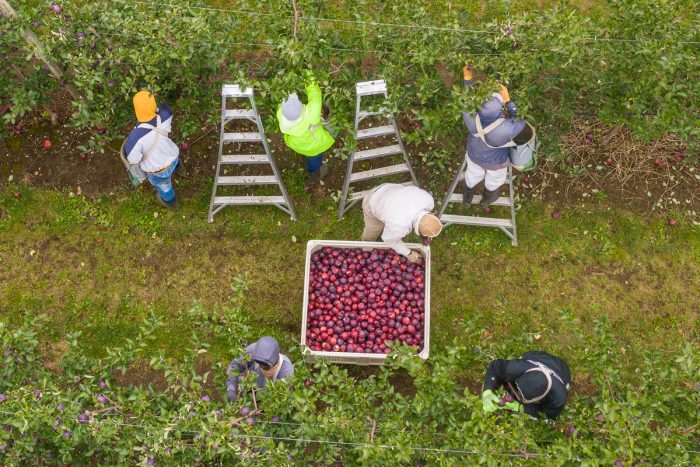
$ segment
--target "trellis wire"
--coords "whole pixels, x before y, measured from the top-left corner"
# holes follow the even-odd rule
[[[407,23],[395,23],[368,21],[316,17],[298,16],[299,20],[307,21],[345,23],[352,24],[376,26],[401,27],[405,28],[467,33],[478,34],[501,34],[501,31],[494,31],[470,29],[442,27],[429,25],[423,25]],[[235,10],[201,6],[185,5],[137,0],[135,3],[157,6],[172,7],[181,7],[207,11],[212,11],[230,13],[237,13],[249,15],[270,16],[280,17],[280,14],[274,13],[266,13],[248,10]],[[585,42],[611,42],[644,43],[653,42],[659,39],[641,38],[603,38],[595,36],[593,37],[583,37],[577,40]],[[677,41],[678,44],[689,45],[700,45],[700,41],[689,41]],[[293,15],[284,15],[293,18]]]

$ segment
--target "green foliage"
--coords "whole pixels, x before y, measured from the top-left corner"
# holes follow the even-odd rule
[[[28,315],[23,325],[12,329],[0,323],[0,342],[3,354],[0,376],[0,460],[3,464],[46,463],[168,464],[269,462],[280,466],[294,463],[364,465],[428,464],[433,465],[496,464],[531,461],[541,465],[609,465],[618,459],[625,465],[642,462],[658,465],[676,465],[698,461],[692,447],[698,443],[693,430],[700,402],[698,348],[687,343],[671,365],[664,356],[649,351],[637,371],[637,386],[626,385],[620,375],[619,364],[609,350],[615,338],[604,320],[597,323],[598,341],[586,354],[571,356],[573,372],[591,372],[595,384],[594,395],[577,391],[557,423],[507,413],[483,414],[480,398],[459,384],[460,371],[485,367],[494,354],[511,357],[532,342],[530,336],[485,346],[478,345],[481,330],[475,322],[463,322],[468,339],[459,339],[424,363],[403,347],[393,350],[388,364],[359,378],[351,376],[346,368],[322,362],[310,367],[298,361],[292,380],[272,384],[254,397],[247,392],[238,403],[224,403],[223,365],[217,363],[204,372],[201,363],[211,339],[228,340],[233,356],[243,351],[244,340],[252,337],[241,302],[246,280],[236,279],[232,304],[220,313],[194,308],[187,314],[193,321],[193,334],[180,361],[163,355],[152,357],[148,366],[154,375],[162,375],[163,384],[133,385],[119,377],[139,365],[162,321],[154,315],[146,319],[136,337],[120,347],[108,349],[105,357],[99,359],[80,351],[80,334],[66,336],[67,350],[53,372],[43,365],[38,335],[45,321]],[[561,312],[560,321],[576,340],[584,337],[570,312]],[[244,406],[253,407],[254,425],[246,424],[239,410]]]
[[[489,2],[490,13],[479,17],[477,5],[448,3],[422,6],[411,2],[350,2],[337,12],[320,0],[299,1],[300,17],[295,41],[291,4],[287,1],[238,1],[231,12],[202,8],[201,2],[189,0],[166,6],[122,0],[66,3],[60,16],[41,2],[20,4],[18,17],[0,39],[13,73],[0,76],[0,100],[12,99],[16,105],[3,118],[11,123],[57,88],[36,60],[23,63],[31,48],[21,39],[20,29],[34,29],[50,56],[69,71],[65,81],[75,87],[85,98],[75,102],[75,124],[117,127],[133,119],[129,97],[144,85],[177,106],[184,138],[196,131],[204,117],[218,114],[218,91],[223,81],[255,85],[270,128],[274,128],[274,110],[287,92],[303,89],[302,69],[314,70],[332,110],[331,125],[349,131],[354,110],[354,82],[384,77],[391,85],[391,105],[422,125],[416,136],[425,140],[461,135],[460,111],[476,108],[496,80],[506,83],[524,115],[541,127],[565,126],[576,113],[595,114],[606,123],[625,123],[641,138],[652,139],[671,131],[694,145],[699,138],[699,81],[687,78],[698,74],[700,8],[695,0],[610,0],[603,14],[582,12],[563,2],[555,6],[520,12],[511,11],[510,2]],[[483,91],[466,98],[461,88],[460,67],[470,61],[487,77]]]

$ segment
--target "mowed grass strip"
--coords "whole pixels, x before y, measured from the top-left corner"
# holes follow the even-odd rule
[[[205,221],[210,191],[208,186],[186,186],[191,194],[176,213],[157,208],[150,188],[118,193],[96,199],[16,185],[6,187],[0,196],[0,319],[11,324],[19,322],[26,313],[46,313],[51,324],[44,338],[55,345],[69,332],[81,331],[82,346],[97,355],[135,335],[143,319],[151,311],[165,318],[151,353],[180,356],[195,328],[187,312],[195,303],[211,311],[229,305],[235,276],[246,276],[248,285],[244,306],[258,335],[273,334],[292,356],[298,356],[306,242],[312,239],[359,239],[362,227],[361,208],[355,207],[342,222],[337,222],[337,206],[329,197],[305,194],[294,182],[292,188],[300,220],[293,223],[283,212],[271,207],[224,208],[210,225]],[[566,208],[559,220],[551,219],[549,206],[528,201],[518,213],[520,247],[511,247],[509,239],[497,229],[451,226],[433,244],[431,311],[431,353],[439,353],[454,340],[490,345],[511,340],[564,355],[574,360],[597,346],[596,320],[605,319],[615,337],[615,347],[608,349],[632,370],[648,349],[671,356],[687,342],[698,342],[700,263],[700,237],[696,226],[667,226],[665,219],[600,208]],[[226,349],[214,342],[210,353],[214,359],[227,360]],[[484,368],[470,367],[461,370],[477,381]]]

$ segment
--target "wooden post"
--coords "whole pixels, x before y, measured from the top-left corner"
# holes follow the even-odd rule
[[[34,47],[34,55],[45,64],[49,71],[59,82],[65,73],[60,66],[48,58],[44,52],[43,48],[36,35],[31,31],[23,29],[21,31],[27,43]],[[0,0],[0,10],[11,19],[18,16],[16,12],[7,0]],[[66,88],[74,99],[81,99],[81,96],[70,86],[66,86]]]

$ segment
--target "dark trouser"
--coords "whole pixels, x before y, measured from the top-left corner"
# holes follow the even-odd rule
[[[310,173],[314,173],[322,166],[324,153],[321,153],[315,156],[306,156],[307,171]]]

